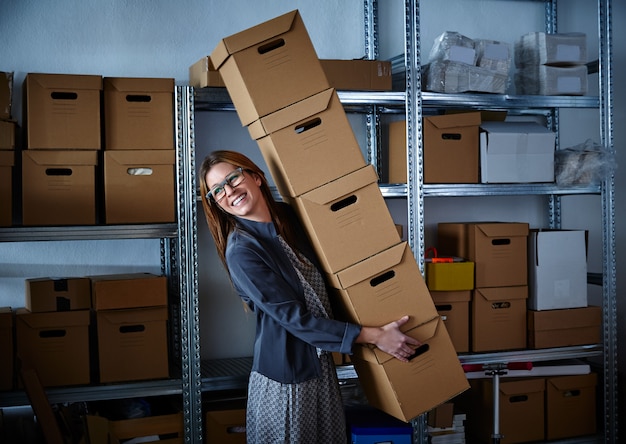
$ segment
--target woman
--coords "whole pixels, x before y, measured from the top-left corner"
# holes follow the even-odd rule
[[[408,316],[380,327],[361,326],[333,319],[324,282],[311,248],[295,214],[287,204],[274,201],[263,171],[244,155],[231,151],[215,151],[204,160],[199,171],[203,209],[219,255],[237,292],[248,307],[255,313],[257,321],[252,370],[249,381],[247,411],[247,443],[324,443],[346,443],[344,412],[331,352],[351,354],[353,344],[371,344],[405,362],[420,342],[400,332],[400,327],[408,321]]]

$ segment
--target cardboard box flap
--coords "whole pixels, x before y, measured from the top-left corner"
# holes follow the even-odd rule
[[[490,154],[508,154],[513,155],[521,153],[532,154],[545,154],[548,145],[554,149],[555,134],[545,127],[533,122],[484,122],[481,126],[481,131],[486,131],[487,149]],[[501,139],[501,143],[494,144],[490,142],[495,139]]]
[[[372,257],[366,259],[348,268],[336,273],[336,277],[338,281],[343,289],[348,288],[366,279],[374,279],[383,272],[399,264],[402,260],[405,251],[408,246],[408,242],[403,242],[382,252]],[[380,268],[385,265],[384,269]]]
[[[56,165],[61,166],[94,166],[98,164],[97,151],[75,150],[71,151],[39,150],[22,150],[23,155],[29,157],[31,161],[40,166],[52,166]]]
[[[510,396],[542,392],[545,390],[545,383],[543,378],[538,378],[534,379],[527,379],[516,381],[506,382],[506,384],[500,384],[500,393],[506,396]]]
[[[555,377],[547,378],[546,383],[561,392],[570,392],[582,388],[595,387],[597,384],[597,373],[590,373],[585,375],[571,375],[560,377]]]
[[[28,82],[32,81],[35,82],[43,88],[51,90],[67,91],[78,90],[102,90],[103,86],[103,80],[102,76],[96,75],[77,75],[55,74],[51,74],[29,73],[27,76]]]
[[[529,232],[529,225],[526,223],[483,223],[475,224],[476,228],[482,232],[485,237],[494,238],[527,237]]]
[[[142,78],[120,77],[105,77],[103,81],[105,91],[111,89],[121,92],[126,92],[143,93],[147,94],[157,92],[174,93],[174,78]]]
[[[525,286],[518,286],[514,287],[502,287],[506,289],[505,295],[507,296],[504,298],[502,297],[503,293],[500,287],[480,288],[475,290],[476,294],[481,296],[488,301],[493,302],[499,302],[503,301],[523,299],[527,299],[528,295],[528,288]]]
[[[598,306],[590,306],[583,308],[577,308],[557,310],[550,310],[535,312],[533,316],[529,316],[529,329],[537,331],[543,331],[567,329],[572,329],[588,327],[595,327],[601,325],[602,319],[602,308]]]
[[[168,321],[168,312],[167,307],[146,307],[144,308],[138,308],[115,310],[102,310],[98,312],[98,316],[107,320],[111,324],[138,325],[144,322],[161,321]]]
[[[469,113],[447,114],[446,115],[430,116],[425,118],[434,126],[439,129],[453,128],[458,127],[479,126],[481,123],[481,112],[467,112]]]
[[[89,325],[90,321],[90,314],[89,310],[78,310],[61,312],[39,313],[31,313],[25,309],[19,309],[17,312],[17,317],[28,325],[31,329],[35,329],[39,330],[44,329],[61,329]]]
[[[291,125],[296,125],[302,121],[310,117],[320,113],[328,108],[333,97],[334,90],[332,88],[317,94],[263,117],[249,125],[248,129],[250,134],[253,139],[257,140],[264,136],[278,131]],[[297,125],[295,131],[300,130]],[[302,126],[306,125],[305,121]]]
[[[175,150],[108,150],[106,154],[108,159],[112,160],[119,164],[129,166],[137,167],[153,165],[173,165],[175,162]]]
[[[302,200],[307,200],[315,203],[319,205],[323,205],[344,197],[348,194],[378,181],[377,175],[372,165],[368,165],[346,176],[344,176],[332,182],[332,186],[325,185],[315,189],[301,196]]]
[[[265,22],[261,23],[246,30],[232,35],[221,40],[212,53],[210,57],[215,67],[219,69],[224,62],[230,55],[271,39],[285,33],[291,29],[294,21],[299,15],[298,10],[294,10],[285,14]]]
[[[469,302],[471,299],[471,290],[461,290],[459,291],[431,291],[430,293],[433,300],[436,305],[457,302]]]
[[[7,167],[14,166],[14,162],[15,152],[10,150],[0,150],[0,167]]]

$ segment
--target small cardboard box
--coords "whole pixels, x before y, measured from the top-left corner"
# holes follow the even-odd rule
[[[196,88],[215,87],[226,87],[220,74],[214,66],[209,56],[205,56],[189,67],[189,85]]]
[[[528,311],[528,346],[534,349],[580,345],[601,343],[602,308],[597,306],[590,306],[582,308],[562,309],[558,310]]]
[[[397,418],[406,422],[432,409],[468,389],[469,385],[442,320],[438,316],[430,321],[412,329],[407,334],[419,340],[423,344],[416,350],[416,354],[408,363],[402,362],[374,348],[360,346],[355,348],[352,361],[369,404]]]
[[[168,312],[167,307],[153,307],[149,308],[123,309],[119,310],[100,310],[96,312],[99,367],[99,379],[101,383],[165,378],[169,377],[167,330]]]
[[[175,150],[114,150],[104,152],[104,180],[105,220],[107,224],[158,223],[168,223],[176,221],[175,176],[175,167],[176,155]]]
[[[299,12],[295,10],[222,39],[211,54],[211,60],[222,76],[241,122],[244,127],[260,118],[329,88],[329,84]]]
[[[432,291],[431,295],[437,311],[444,323],[455,349],[459,353],[470,352],[470,311],[471,291]]]
[[[4,151],[0,150],[0,227],[8,227],[12,225],[13,219],[13,169],[15,161],[15,151]]]
[[[26,132],[26,145],[27,149],[94,150],[101,150],[101,105],[102,77],[97,75],[50,74],[28,73],[24,82],[24,124]]]
[[[0,72],[0,120],[8,120],[12,118],[11,110],[12,106],[12,99],[14,72]]]
[[[90,279],[82,277],[64,278],[59,278],[41,277],[43,278],[33,278],[25,280],[26,288],[25,307],[32,312],[47,312],[91,309],[91,290]]]
[[[14,313],[10,307],[0,307],[0,391],[11,390],[14,384],[14,325],[13,321]]]
[[[424,183],[479,183],[479,127],[481,123],[481,112],[470,112],[424,117],[423,141],[424,145]]]
[[[16,137],[15,139],[16,131],[16,123],[12,121],[0,121],[0,150],[11,150],[15,149]],[[0,77],[1,80],[1,74]]]
[[[543,310],[586,307],[588,303],[587,298],[587,287],[586,230],[530,230],[528,240],[528,249],[529,293],[528,308],[534,310]]]
[[[104,110],[105,150],[174,150],[174,78],[140,78],[104,77]]]
[[[96,200],[96,167],[98,163],[97,151],[23,150],[22,155],[22,186],[23,224],[29,226],[54,225],[94,225],[97,219]]]
[[[96,276],[90,276],[92,305],[95,310],[106,310],[166,306],[168,301],[167,288],[167,277],[147,273],[130,273],[126,274],[116,274]]]
[[[84,418],[87,426],[88,440],[89,444],[119,444],[125,442],[156,442],[160,440],[159,436],[162,435],[169,437],[164,441],[172,443],[182,443],[184,438],[184,419],[182,413],[169,414],[129,419],[115,420],[110,420],[102,416],[86,415]]]
[[[387,61],[357,59],[353,60],[319,59],[331,87],[341,90],[382,91],[391,91],[392,87],[392,71],[391,62]]]
[[[591,373],[586,375],[575,375],[546,378],[546,440],[553,440],[596,434],[596,396],[597,374]]]
[[[471,321],[472,337],[472,351],[477,352],[516,349],[526,348],[527,342],[526,334],[527,316],[527,311],[526,307],[528,291],[528,286],[478,288],[473,292],[472,303],[472,317]]]
[[[474,284],[476,288],[527,285],[527,239],[529,230],[528,223],[504,222],[492,222],[448,223],[444,222],[438,224],[437,237],[437,244],[442,255],[446,255],[462,257],[474,262],[475,270]]]
[[[400,239],[377,182],[377,175],[372,165],[367,166],[296,198],[287,198],[298,214],[310,238],[324,271],[330,275],[400,243]]]
[[[480,141],[481,177],[481,183],[511,183],[554,182],[554,157],[556,134],[545,127],[533,122],[501,122],[491,121],[481,123]]]
[[[256,140],[281,195],[296,197],[352,172],[364,167],[366,163],[340,101],[335,90],[329,89],[259,119],[248,127],[251,137]]]
[[[206,412],[206,435],[208,444],[246,444],[246,409],[234,409],[232,410],[218,410]]]
[[[32,313],[24,309],[17,309],[16,314],[16,355],[26,365],[35,369],[43,386],[81,385],[90,383],[90,365],[89,336],[90,314],[89,310],[81,310],[61,312],[39,313]]]
[[[474,290],[474,263],[470,261],[463,261],[444,263],[443,262],[437,263],[426,261],[426,280],[429,290],[434,291],[453,291]]]
[[[337,314],[341,313],[347,320],[362,325],[380,325],[397,320],[406,315],[410,316],[409,322],[403,326],[403,330],[408,330],[429,321],[438,315],[411,249],[407,242],[403,242],[328,277],[330,291],[334,296],[333,301],[337,308]]]
[[[407,183],[407,150],[406,145],[407,136],[405,119],[388,123],[388,161],[387,168],[388,174],[387,183]]]

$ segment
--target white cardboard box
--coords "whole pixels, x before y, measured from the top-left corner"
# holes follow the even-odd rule
[[[481,183],[516,183],[539,182],[554,182],[554,167],[555,133],[539,124],[532,122],[508,122],[490,121],[481,123],[480,142],[481,170]]]
[[[587,292],[586,232],[582,230],[530,230],[528,240],[528,253],[529,289],[528,308],[534,310],[545,310],[586,307],[588,305]]]

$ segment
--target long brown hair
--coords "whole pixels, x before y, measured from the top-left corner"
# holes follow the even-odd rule
[[[258,176],[261,182],[260,189],[268,205],[272,219],[277,231],[292,248],[296,245],[294,232],[290,224],[286,221],[282,211],[273,196],[264,173],[254,162],[244,155],[238,152],[226,150],[219,150],[211,153],[203,160],[199,171],[202,205],[208,226],[214,239],[218,254],[223,264],[228,272],[225,257],[228,235],[236,228],[236,218],[222,209],[219,205],[206,197],[209,190],[206,180],[206,176],[213,166],[223,162],[231,164],[235,167],[242,167],[247,173]]]

